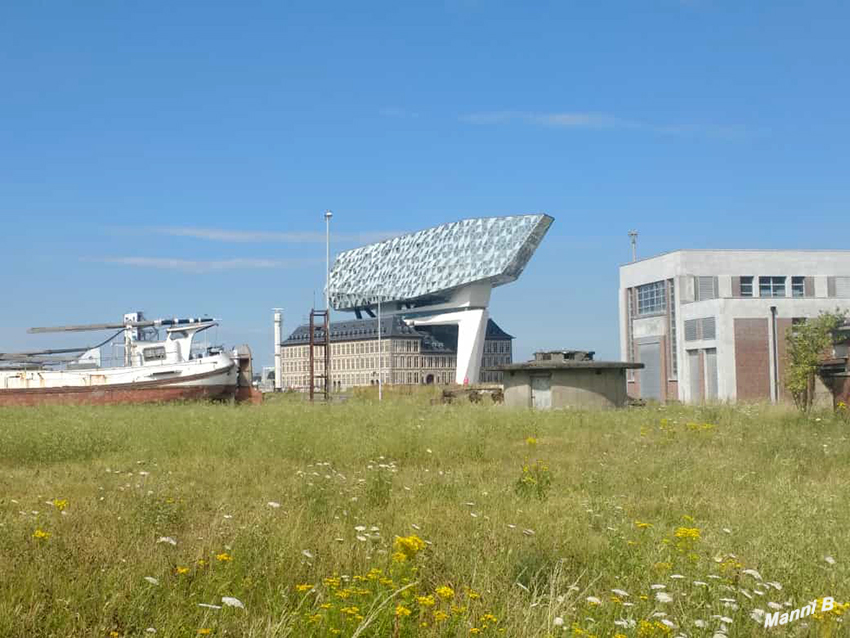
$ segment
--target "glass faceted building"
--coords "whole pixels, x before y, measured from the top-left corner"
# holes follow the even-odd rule
[[[491,289],[518,279],[554,219],[544,214],[467,219],[434,227],[340,253],[336,258],[329,276],[328,294],[332,308],[372,316],[380,299],[383,313],[400,316],[409,324],[415,326],[457,325],[458,343],[456,383],[478,382],[485,331],[488,319],[487,310]]]

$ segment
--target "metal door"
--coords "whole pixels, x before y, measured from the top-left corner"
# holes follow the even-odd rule
[[[547,409],[551,408],[551,375],[535,375],[531,377],[531,393],[532,407],[539,409]]]
[[[690,395],[689,398],[689,403],[697,403],[701,401],[701,379],[699,363],[699,350],[687,350],[688,360],[689,382]]]
[[[712,348],[704,350],[705,360],[705,377],[706,381],[705,396],[707,401],[715,401],[718,397],[718,380],[717,357],[717,352],[716,348]]]
[[[639,344],[639,362],[645,365],[644,369],[639,371],[640,379],[640,393],[642,398],[647,399],[661,400],[661,358],[660,343],[655,343]]]

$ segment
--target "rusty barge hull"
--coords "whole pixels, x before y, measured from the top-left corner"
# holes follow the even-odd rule
[[[0,406],[77,405],[152,403],[171,401],[209,399],[226,399],[235,398],[241,388],[232,383],[216,383],[216,377],[220,378],[229,371],[215,370],[199,374],[168,379],[84,387],[74,386],[34,388],[0,389]]]

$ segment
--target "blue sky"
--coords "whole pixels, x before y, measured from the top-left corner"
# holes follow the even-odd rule
[[[53,345],[57,339],[24,335],[27,325],[113,320],[132,308],[163,316],[209,313],[224,319],[218,340],[251,344],[260,365],[271,360],[271,307],[284,306],[288,331],[305,316],[324,283],[323,209],[333,209],[334,251],[353,247],[384,233],[413,230],[465,217],[547,212],[557,219],[520,281],[493,291],[492,316],[515,337],[519,360],[541,347],[578,347],[617,357],[617,266],[629,258],[628,229],[638,228],[640,255],[688,247],[844,248],[848,197],[850,5],[840,2],[725,2],[710,0],[631,2],[446,2],[3,3],[0,9],[0,265],[4,273],[0,309],[0,350]]]

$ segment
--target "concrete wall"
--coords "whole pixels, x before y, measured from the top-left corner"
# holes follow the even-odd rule
[[[612,368],[584,369],[576,368],[545,370],[518,370],[504,373],[504,388],[505,404],[510,407],[531,407],[531,375],[551,374],[551,395],[553,408],[602,408],[607,409],[625,406],[627,399],[625,370],[621,368]]]
[[[622,266],[620,270],[620,333],[622,359],[628,361],[627,289],[660,280],[674,280],[676,291],[675,309],[678,369],[676,391],[680,400],[690,403],[700,402],[701,396],[693,396],[687,350],[696,350],[717,349],[718,401],[769,400],[774,387],[778,390],[779,400],[788,400],[788,395],[783,388],[785,336],[793,318],[815,317],[821,312],[850,308],[850,299],[830,297],[829,277],[850,276],[850,251],[685,250],[673,252]],[[714,316],[716,323],[716,338],[685,341],[685,321]],[[635,318],[633,338],[670,337],[670,329],[655,317]],[[786,276],[786,298],[757,297],[759,275]],[[693,276],[713,276],[717,278],[718,298],[694,302]],[[776,344],[772,339],[772,330],[756,339],[741,327],[771,322],[771,305],[777,308]],[[791,297],[791,276],[806,276],[806,297]],[[754,276],[754,297],[740,298],[740,276]],[[760,366],[757,375],[747,376],[747,369],[752,373],[755,365]],[[632,383],[633,392],[639,396],[639,385]],[[768,378],[767,394],[764,385],[764,374]],[[749,354],[758,355],[748,362]],[[678,398],[668,392],[668,399]],[[778,360],[774,361],[774,352],[778,352]]]

